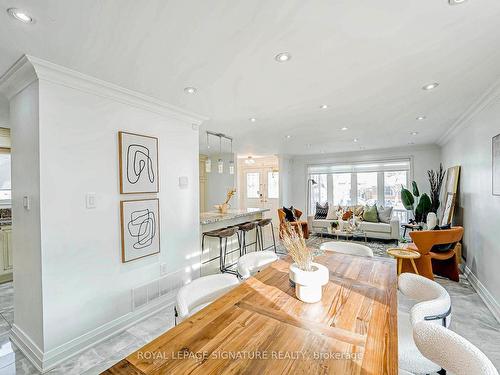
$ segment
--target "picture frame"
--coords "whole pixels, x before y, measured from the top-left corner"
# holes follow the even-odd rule
[[[119,170],[120,194],[159,193],[158,141],[158,138],[150,136],[121,131],[118,133],[119,151]]]
[[[492,194],[495,196],[500,196],[500,133],[492,138]]]
[[[454,193],[449,192],[446,197],[445,204],[443,212],[443,216],[441,225],[444,225],[451,224],[454,212],[455,202],[456,198],[456,194]]]
[[[135,260],[160,253],[160,223],[159,198],[152,198],[150,199],[124,200],[120,202],[121,243],[122,264]]]

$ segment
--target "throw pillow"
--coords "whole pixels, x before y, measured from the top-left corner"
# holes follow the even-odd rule
[[[354,216],[362,216],[364,211],[364,206],[360,205],[356,206],[355,205],[353,212],[354,210]]]
[[[293,206],[292,206],[289,208],[283,207],[283,210],[285,214],[285,220],[289,222],[295,222],[296,220]]]
[[[341,220],[346,221],[352,218],[353,214],[354,213],[350,210],[349,210],[345,212],[344,213]]]
[[[380,222],[390,224],[393,208],[394,207],[387,207],[379,206],[378,208],[377,206],[378,218]]]
[[[329,207],[328,212],[326,218],[328,220],[337,220],[338,218],[337,212],[339,208],[338,206],[333,206],[333,205]]]
[[[378,222],[378,217],[376,204],[372,206],[367,206],[364,211],[363,216],[364,221],[371,222]]]
[[[322,219],[326,219],[328,213],[329,207],[328,202],[327,202],[323,205],[322,205],[317,202],[316,205],[316,212],[314,218],[315,220]]]

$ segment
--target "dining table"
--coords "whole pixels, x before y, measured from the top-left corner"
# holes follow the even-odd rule
[[[329,271],[329,282],[323,286],[321,301],[311,304],[302,302],[296,297],[293,285],[289,279],[289,268],[292,261],[289,257],[279,259],[252,277],[246,280],[207,306],[108,369],[102,374],[204,374],[347,374],[396,375],[398,370],[397,299],[397,276],[395,260],[391,258],[354,256],[326,251],[316,257],[315,262],[325,265]]]

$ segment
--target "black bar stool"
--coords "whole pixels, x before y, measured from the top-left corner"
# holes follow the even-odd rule
[[[205,237],[219,238],[220,262],[220,271],[223,273],[232,273],[237,275],[237,272],[230,269],[228,269],[236,264],[236,262],[226,266],[227,249],[227,239],[237,234],[238,242],[238,249],[232,250],[231,253],[237,250],[241,251],[241,244],[240,239],[238,233],[238,226],[229,227],[206,232],[203,233],[202,238],[202,252],[204,248],[204,243]],[[224,241],[224,247],[223,244],[223,239]]]
[[[268,218],[267,219],[263,219],[259,220],[256,221],[257,225],[257,235],[260,242],[260,249],[261,251],[266,250],[272,247],[274,247],[275,254],[277,251],[275,239],[274,230],[272,223],[272,219]],[[264,227],[268,226],[269,225],[270,225],[272,234],[273,244],[265,248],[264,249],[263,231]]]
[[[256,221],[252,221],[254,222],[247,222],[239,225],[238,227],[240,231],[240,241],[241,247],[240,252],[240,256],[244,255],[247,251],[246,252],[247,247],[252,245],[255,244],[255,251],[257,251],[259,242],[258,241],[258,234],[257,225],[258,225]],[[254,230],[255,228],[256,234],[255,241],[247,244],[246,241],[246,234],[252,230]]]

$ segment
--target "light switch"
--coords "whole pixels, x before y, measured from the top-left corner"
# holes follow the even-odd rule
[[[188,187],[188,177],[186,176],[182,176],[180,177],[179,178],[179,187],[184,189]]]
[[[96,208],[96,194],[94,193],[87,193],[86,196],[86,208],[88,209],[92,209]]]
[[[31,206],[31,201],[30,196],[26,195],[27,196],[23,196],[23,206],[26,210],[30,210]]]

